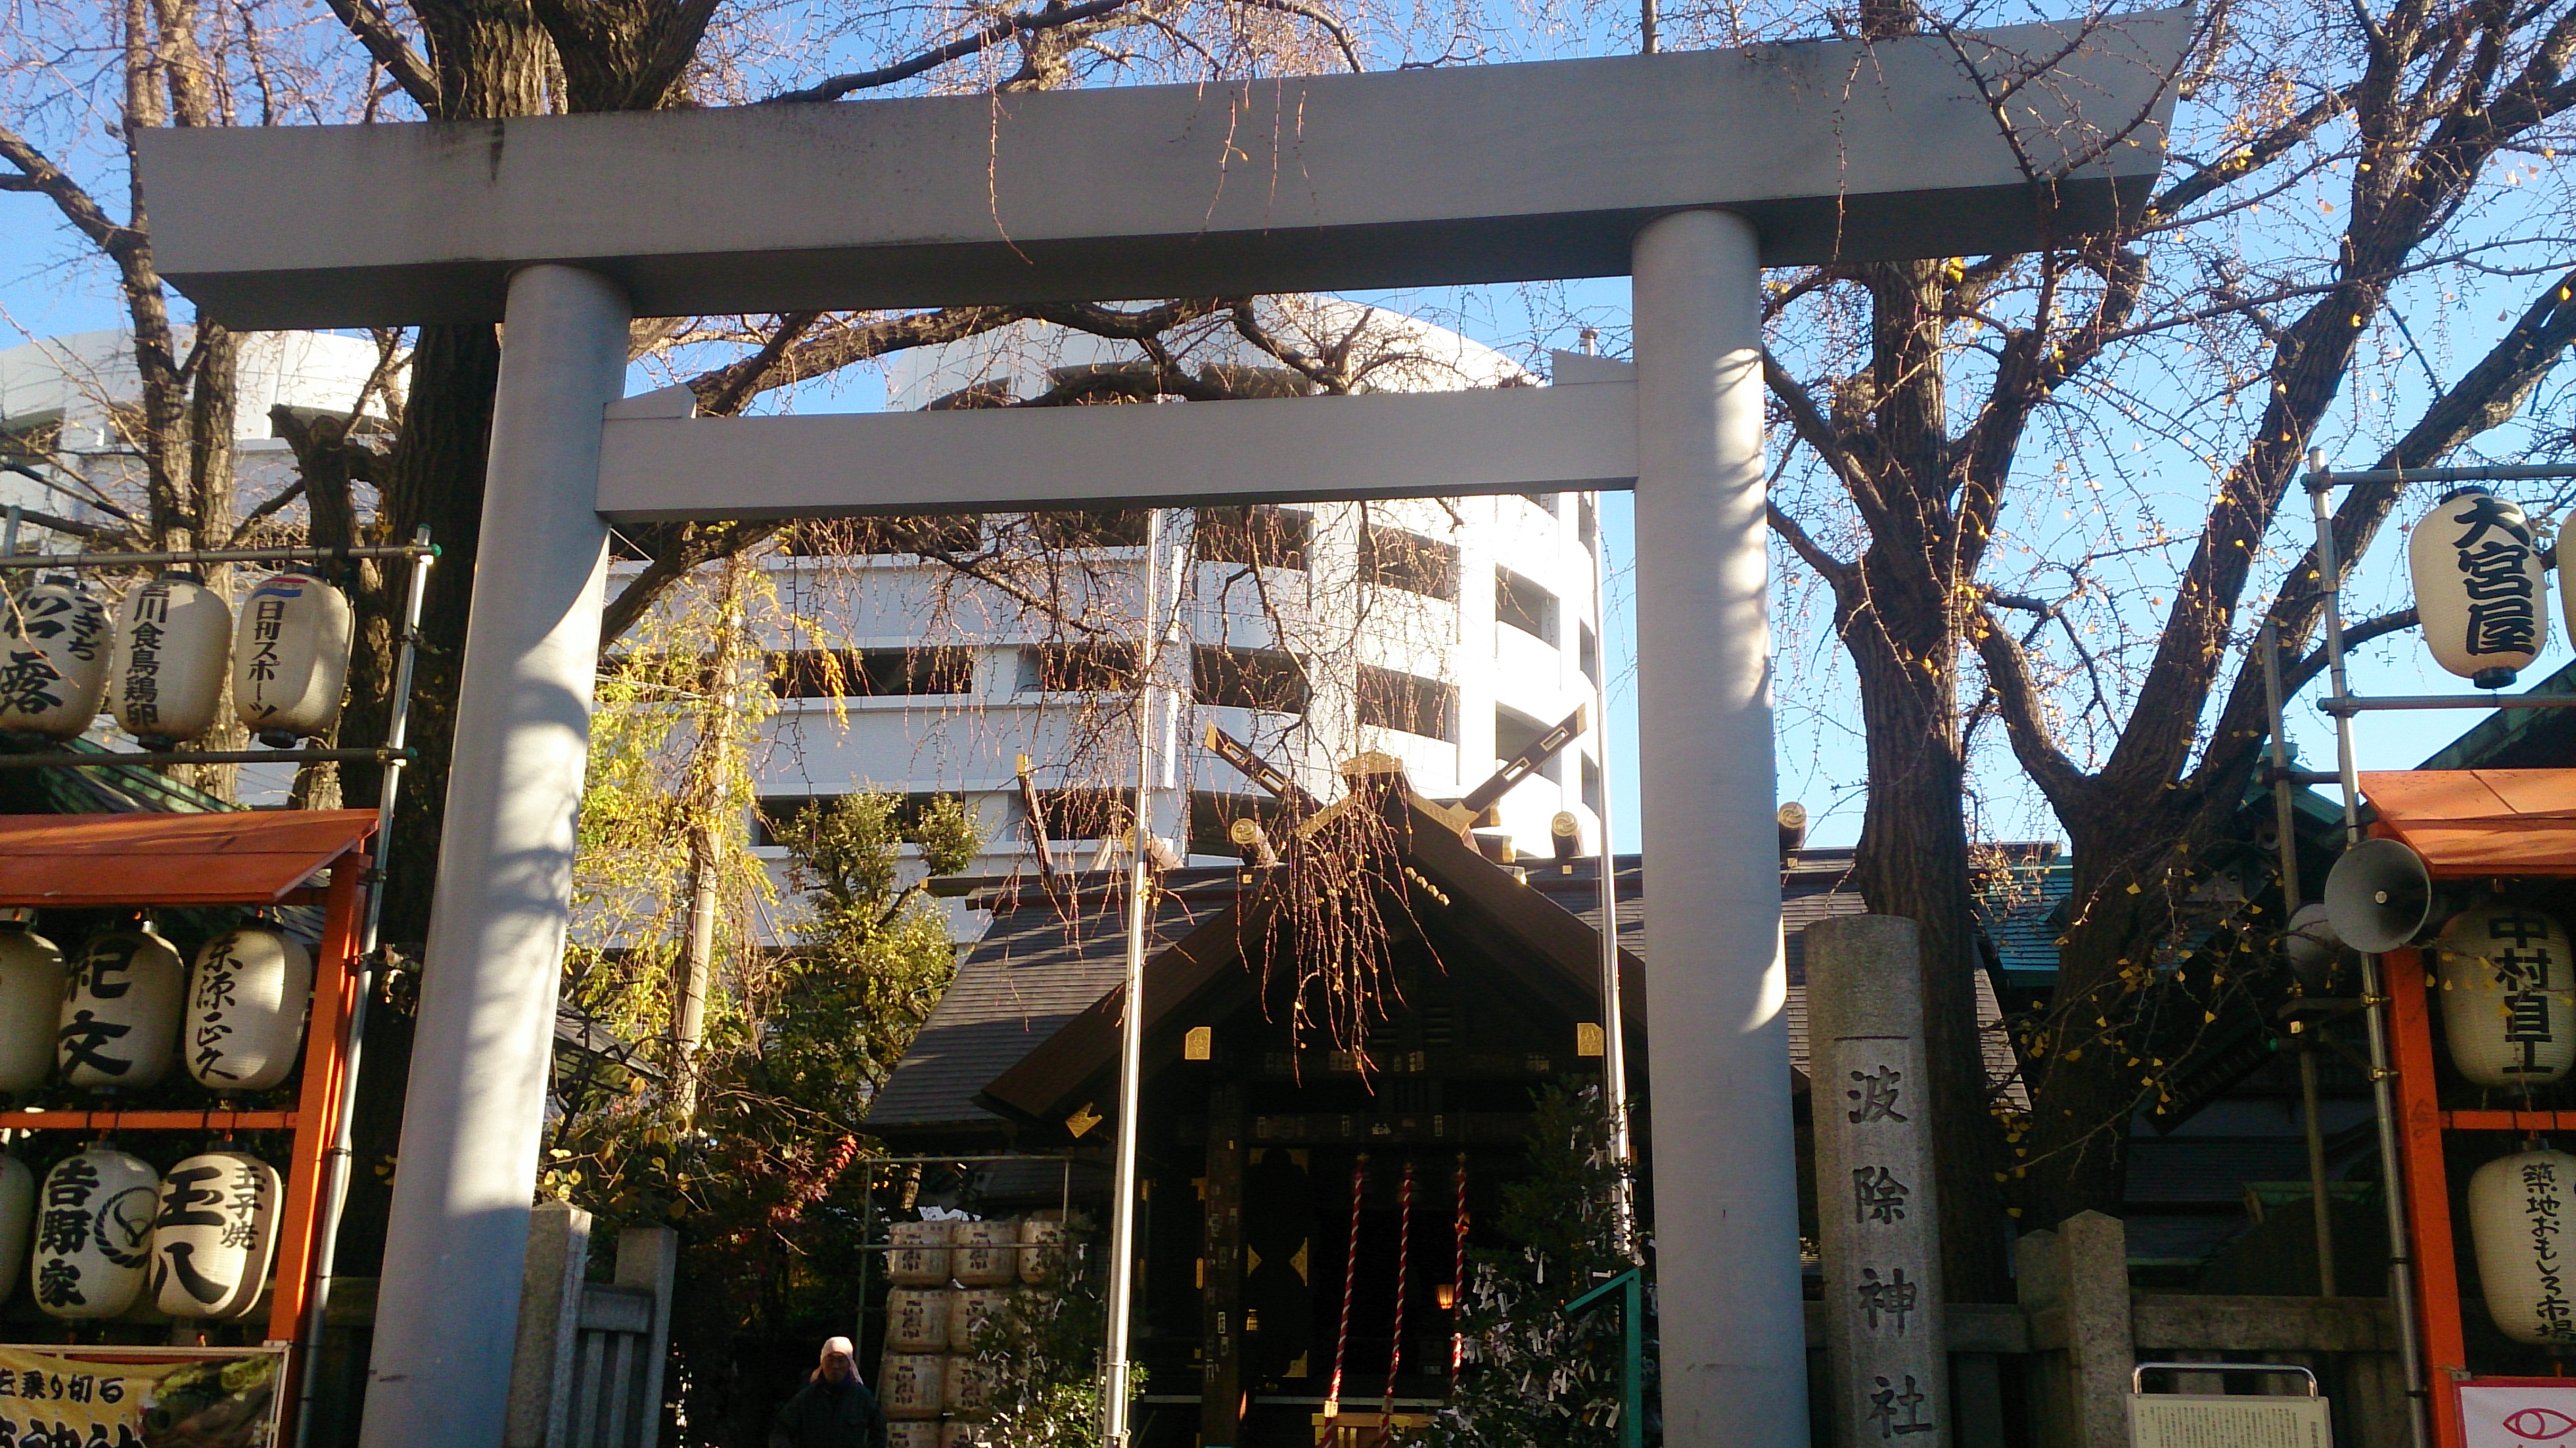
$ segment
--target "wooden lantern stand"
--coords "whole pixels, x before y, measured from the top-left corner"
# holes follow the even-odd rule
[[[287,1111],[187,1110],[0,1110],[0,1128],[100,1132],[292,1131],[277,1249],[267,1332],[268,1345],[289,1348],[279,1399],[290,1416],[319,1337],[304,1333],[321,1235],[336,1218],[336,1202],[327,1199],[328,1157],[340,1142],[351,1045],[349,1031],[364,983],[359,959],[371,858],[363,849],[379,827],[376,810],[0,817],[0,907],[67,909],[318,906],[324,911],[295,1109]],[[293,1442],[294,1425],[282,1416],[279,1442]]]

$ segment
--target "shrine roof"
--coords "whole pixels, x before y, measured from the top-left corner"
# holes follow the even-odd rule
[[[2374,833],[2400,840],[2422,856],[2435,877],[2524,876],[2576,877],[2576,769],[2486,769],[2365,772],[2358,775],[2362,792],[2378,815]]]
[[[75,908],[153,905],[271,904],[280,901],[334,863],[356,851],[377,827],[375,811],[230,811],[212,814],[0,815],[0,905]]]

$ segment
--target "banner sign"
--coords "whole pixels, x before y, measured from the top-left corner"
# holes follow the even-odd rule
[[[0,1445],[40,1444],[106,1448],[273,1448],[279,1411],[284,1348],[199,1349],[97,1348],[0,1345]]]
[[[2528,1448],[2576,1443],[2576,1385],[2564,1379],[2539,1381],[2485,1380],[2461,1386],[2458,1391],[2467,1448]]]

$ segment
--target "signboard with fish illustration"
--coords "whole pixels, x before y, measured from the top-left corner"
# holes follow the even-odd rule
[[[108,1448],[271,1448],[277,1439],[284,1348],[217,1348],[65,1347],[0,1345],[0,1441],[77,1443]]]

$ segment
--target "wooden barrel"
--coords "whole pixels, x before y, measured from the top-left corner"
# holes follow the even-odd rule
[[[953,1333],[952,1294],[949,1289],[930,1287],[894,1288],[887,1293],[887,1350],[906,1353],[934,1353],[950,1348]]]
[[[1044,1282],[1060,1268],[1066,1239],[1065,1224],[1060,1220],[1032,1217],[1019,1222],[1018,1238],[1023,1249],[1016,1268],[1020,1281],[1034,1285]]]
[[[888,1448],[941,1448],[945,1425],[937,1419],[917,1419],[888,1422]]]
[[[939,1448],[983,1448],[992,1441],[992,1430],[990,1424],[956,1420],[941,1423]]]
[[[939,1416],[945,1387],[947,1358],[942,1353],[916,1354],[890,1353],[883,1358],[879,1383],[880,1406],[889,1420],[934,1420]]]
[[[886,1253],[888,1280],[897,1285],[938,1287],[946,1285],[950,1277],[951,1255],[947,1247],[950,1224],[946,1222],[916,1222],[891,1223],[889,1239],[893,1249]]]
[[[974,1346],[974,1337],[986,1322],[998,1316],[1007,1308],[1011,1293],[1009,1288],[976,1288],[952,1289],[947,1306],[945,1348],[961,1352],[970,1351]]]
[[[951,1354],[946,1357],[942,1401],[947,1412],[956,1417],[972,1419],[981,1417],[989,1410],[995,1365],[964,1354]]]
[[[955,1280],[965,1286],[1002,1286],[1014,1280],[1017,1273],[1017,1224],[1009,1219],[950,1222],[950,1271]]]

